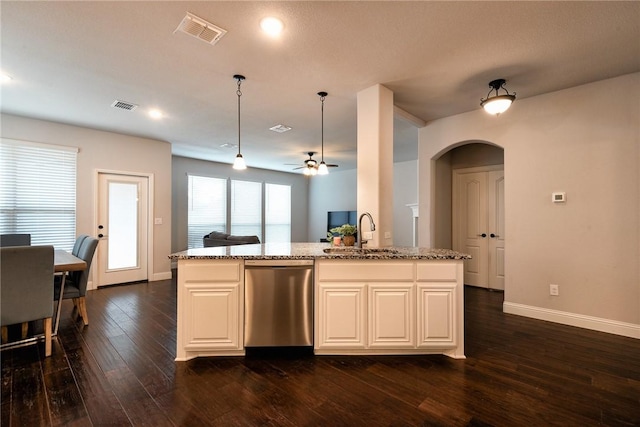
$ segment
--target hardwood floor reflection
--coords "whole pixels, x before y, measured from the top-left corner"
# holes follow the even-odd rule
[[[176,293],[175,280],[91,290],[86,297],[92,323],[86,327],[72,317],[72,304],[65,300],[58,342],[54,339],[53,356],[43,358],[43,344],[2,352],[2,406],[0,423],[4,426],[71,425],[125,425],[182,426],[229,425],[328,426],[427,425],[450,426],[539,426],[640,425],[640,341],[501,313],[502,293],[473,288],[465,288],[466,360],[455,360],[442,356],[327,357],[282,352],[237,358],[211,358],[175,363]]]

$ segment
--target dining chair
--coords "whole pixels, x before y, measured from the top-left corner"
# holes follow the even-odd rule
[[[2,274],[0,323],[2,328],[2,343],[8,342],[8,330],[6,326],[40,320],[44,320],[45,356],[51,356],[52,319],[53,313],[54,279],[54,246],[13,246],[0,248],[0,270]]]
[[[57,300],[61,297],[64,299],[72,299],[75,306],[85,325],[89,325],[86,307],[86,292],[90,269],[91,265],[99,240],[91,236],[87,236],[82,242],[76,256],[86,262],[86,270],[71,272],[65,281],[64,291],[62,297],[60,294],[60,283],[56,283],[54,299]]]
[[[79,251],[82,244],[87,237],[90,237],[86,234],[82,234],[77,237],[72,250],[72,255],[77,256],[78,256]]]
[[[0,247],[17,246],[31,246],[31,234],[2,234],[0,237]]]

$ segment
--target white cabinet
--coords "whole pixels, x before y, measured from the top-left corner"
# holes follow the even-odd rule
[[[370,348],[415,348],[415,316],[414,312],[415,302],[414,291],[415,285],[411,283],[372,283],[367,286],[368,290],[368,344]]]
[[[418,320],[417,324],[418,336],[418,347],[429,348],[449,348],[455,345],[456,341],[456,331],[454,327],[454,320],[456,316],[455,293],[455,282],[453,285],[445,283],[421,284],[417,284],[418,304]]]
[[[357,283],[319,283],[317,291],[317,307],[316,314],[321,313],[316,319],[316,326],[315,343],[317,348],[344,348],[361,349],[365,348],[366,326],[365,320],[366,302],[365,285]]]
[[[463,313],[463,265],[461,260],[338,260],[318,259],[316,263],[315,354],[445,354],[457,358],[464,358]]]
[[[243,282],[244,268],[241,260],[180,260],[178,270],[178,323],[176,360],[187,360],[194,357],[209,355],[237,355],[244,354],[243,343],[243,301],[244,291]]]

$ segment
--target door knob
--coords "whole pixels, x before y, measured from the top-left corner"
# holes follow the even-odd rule
[[[491,233],[490,236],[491,238],[495,238],[499,237],[499,236],[493,233]]]
[[[481,234],[477,235],[483,238],[486,238],[487,236],[487,234],[485,233],[481,233],[483,234]]]

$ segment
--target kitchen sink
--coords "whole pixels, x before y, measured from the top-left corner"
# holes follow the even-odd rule
[[[381,256],[389,254],[396,254],[400,252],[394,249],[378,248],[368,248],[346,247],[332,247],[323,249],[323,253],[324,252],[328,254],[339,255],[379,255]]]

